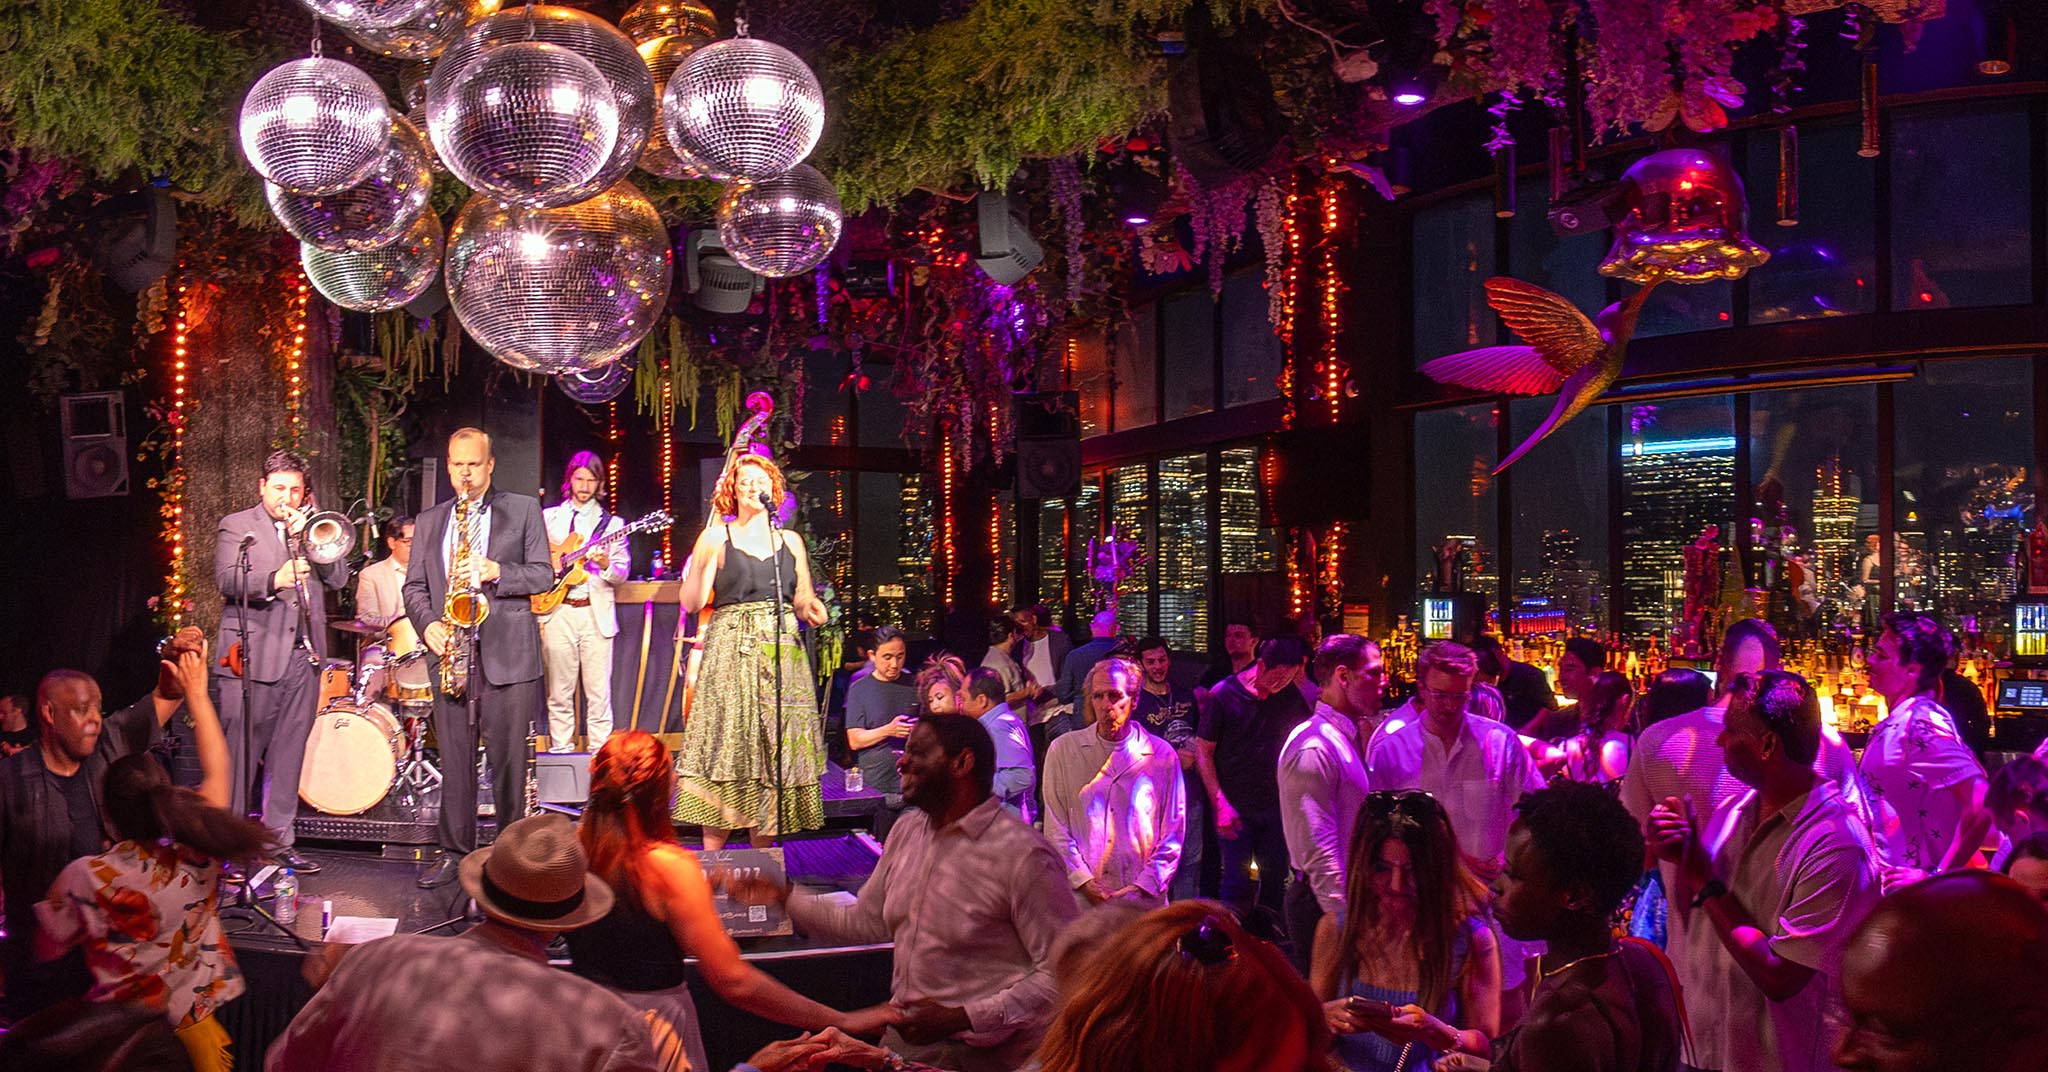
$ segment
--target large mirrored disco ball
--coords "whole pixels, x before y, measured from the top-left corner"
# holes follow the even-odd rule
[[[710,178],[728,182],[733,176],[720,173],[696,157],[677,152],[667,138],[667,123],[658,120],[651,129],[639,166],[644,171],[667,178],[678,179]],[[711,43],[707,37],[672,35],[642,42],[638,48],[648,66],[659,96],[670,78],[696,50]]]
[[[607,165],[619,135],[618,109],[608,82],[587,59],[559,46],[536,40],[496,45],[465,65],[446,92],[430,95],[428,122],[436,148],[450,170],[473,189],[504,199],[537,206],[560,205],[583,199],[580,189]]]
[[[767,179],[787,171],[805,159],[815,147],[824,126],[824,99],[818,79],[796,55],[771,42],[737,37],[697,49],[669,81],[664,93],[662,114],[672,146],[724,173],[747,180]]]
[[[386,29],[357,29],[344,27],[344,32],[359,45],[378,55],[409,60],[430,60],[440,55],[474,22],[500,9],[504,0],[434,0],[417,16],[408,22]]]
[[[445,285],[462,327],[482,346],[514,368],[551,374],[598,369],[633,349],[656,323],[666,303],[672,271],[668,234],[651,203],[631,184],[623,181],[609,191],[576,204],[552,208],[521,207],[478,194],[463,208],[449,235]]]
[[[335,194],[293,194],[274,184],[266,184],[266,196],[271,209],[287,230],[301,241],[327,251],[375,249],[391,243],[407,233],[429,202],[433,182],[424,140],[411,123],[401,117],[393,119],[391,141],[368,176],[354,186]]]
[[[630,359],[621,359],[596,370],[561,373],[556,378],[557,386],[571,399],[584,404],[599,404],[611,401],[621,395],[632,382],[636,371]]]
[[[462,68],[495,45],[531,40],[562,46],[591,62],[610,85],[618,111],[618,139],[603,168],[575,191],[585,197],[601,194],[629,173],[638,161],[655,119],[657,99],[654,83],[632,40],[601,18],[576,9],[551,5],[518,6],[481,19],[441,56],[429,81],[428,112],[433,115],[438,98],[450,90]]]
[[[773,278],[788,277],[813,268],[828,256],[840,237],[843,221],[842,206],[833,184],[811,166],[799,165],[782,175],[755,183],[737,183],[728,187],[716,206],[717,231],[729,255],[742,266],[758,274]]]
[[[1743,186],[1733,167],[1719,155],[1703,149],[1684,148],[1655,152],[1631,165],[1622,179],[1627,215],[1614,226],[1614,243],[1598,270],[1604,275],[1644,284],[1657,280],[1691,283],[1737,279],[1769,259],[1769,251],[1750,239],[1746,231],[1747,202]]]
[[[370,30],[387,29],[405,24],[416,18],[436,0],[300,0],[301,4],[320,17],[339,27]]]
[[[619,28],[637,43],[643,44],[663,37],[674,36],[699,37],[707,41],[715,39],[719,34],[716,16],[707,5],[691,0],[640,0],[619,17]]]
[[[328,251],[302,242],[301,261],[314,288],[329,300],[346,309],[363,312],[380,312],[402,307],[427,291],[434,281],[442,256],[443,226],[433,212],[422,212],[412,227],[401,239],[379,249],[358,251]]]
[[[340,60],[312,57],[286,62],[262,76],[243,99],[239,123],[240,144],[253,167],[265,179],[296,193],[333,193],[354,185],[374,167],[389,141],[392,114],[382,90],[366,73]]]

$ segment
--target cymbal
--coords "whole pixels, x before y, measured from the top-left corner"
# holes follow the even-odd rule
[[[339,631],[365,636],[382,636],[386,631],[385,627],[358,620],[328,622],[330,628]]]

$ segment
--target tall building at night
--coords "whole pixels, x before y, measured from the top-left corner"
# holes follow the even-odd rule
[[[1281,567],[1270,534],[1260,526],[1260,495],[1256,448],[1233,448],[1222,451],[1219,478],[1222,573],[1259,573],[1276,571]]]
[[[1733,528],[1734,436],[1712,436],[1658,441],[1628,441],[1621,444],[1623,492],[1621,536],[1626,542],[1622,582],[1624,628],[1631,633],[1669,632],[1683,599],[1684,549],[1709,523],[1722,527],[1724,544]]]
[[[1209,643],[1209,589],[1210,527],[1207,511],[1207,455],[1195,454],[1160,459],[1156,470],[1158,510],[1157,563],[1158,632],[1177,650],[1201,650]]]
[[[1861,503],[1852,475],[1845,475],[1837,454],[1818,467],[1812,505],[1813,533],[1813,564],[1817,594],[1824,600],[1837,601],[1857,576],[1862,547],[1856,536]]]
[[[1603,624],[1600,605],[1602,578],[1600,570],[1584,554],[1581,536],[1569,530],[1546,530],[1541,537],[1540,557],[1541,569],[1538,575],[1538,593],[1549,600],[1549,606],[1564,610],[1568,624],[1580,628],[1600,628]]]

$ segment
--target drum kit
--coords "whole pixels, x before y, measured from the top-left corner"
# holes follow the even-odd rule
[[[425,734],[433,702],[428,654],[411,622],[402,616],[386,627],[355,620],[330,624],[333,629],[358,636],[358,660],[328,660],[321,675],[320,704],[306,747],[300,787],[301,799],[323,813],[350,817],[369,810],[397,790],[399,806],[418,810],[427,794],[439,787],[441,775],[425,755]]]

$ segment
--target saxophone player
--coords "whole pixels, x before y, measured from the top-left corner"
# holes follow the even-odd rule
[[[476,744],[480,732],[490,770],[500,826],[520,816],[528,776],[525,752],[532,727],[542,710],[543,668],[539,631],[526,597],[550,590],[553,579],[543,513],[536,498],[493,488],[491,440],[482,430],[462,427],[449,438],[445,465],[456,497],[426,509],[415,519],[413,561],[402,590],[406,614],[435,658],[433,723],[443,765],[437,858],[417,882],[423,888],[441,887],[456,878],[459,857],[476,848]],[[469,661],[466,683],[450,681],[460,663],[465,633],[474,633],[475,658]],[[485,612],[472,630],[451,629],[451,612],[476,622],[471,596],[479,597]],[[470,694],[476,699],[477,723],[470,723]]]

